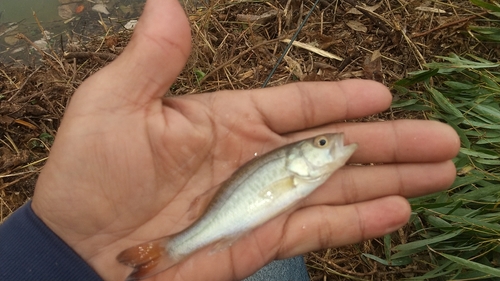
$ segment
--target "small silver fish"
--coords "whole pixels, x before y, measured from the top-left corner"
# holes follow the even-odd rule
[[[344,165],[357,148],[357,144],[344,145],[342,133],[321,135],[283,146],[261,156],[253,159],[238,169],[231,177],[224,182],[202,216],[188,228],[176,234],[138,245],[125,250],[118,255],[117,259],[120,263],[133,267],[134,270],[127,280],[135,280],[149,277],[167,269],[201,248],[217,242],[213,249],[221,250],[229,246],[241,236],[289,209],[312,192],[329,178],[332,173]]]

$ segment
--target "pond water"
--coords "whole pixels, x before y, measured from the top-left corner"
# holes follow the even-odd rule
[[[63,46],[69,41],[81,42],[85,39],[97,35],[104,35],[104,30],[111,27],[116,31],[124,28],[129,21],[138,18],[146,0],[11,0],[0,0],[0,62],[7,64],[17,63],[30,64],[39,59],[38,53],[33,46],[33,44],[44,50],[61,50],[61,41]],[[20,38],[19,33],[27,37],[32,43],[25,39]],[[100,23],[101,18],[105,25]]]

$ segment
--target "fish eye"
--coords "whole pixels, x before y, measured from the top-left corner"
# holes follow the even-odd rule
[[[326,137],[322,136],[318,136],[314,141],[315,146],[320,147],[324,147],[328,145],[328,141]]]

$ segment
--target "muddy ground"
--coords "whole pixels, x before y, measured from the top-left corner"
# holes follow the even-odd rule
[[[489,14],[465,1],[418,1],[396,0],[368,1],[327,1],[321,0],[296,39],[306,46],[292,48],[270,80],[269,87],[297,81],[331,81],[352,78],[360,78],[377,80],[389,86],[412,71],[422,69],[425,63],[437,60],[436,56],[454,53],[461,55],[474,54],[493,61],[500,57],[500,49],[495,45],[481,43],[472,36],[468,29],[469,25],[487,25]],[[38,58],[25,64],[17,63],[0,65],[0,222],[31,197],[37,177],[47,158],[65,109],[74,91],[80,83],[118,56],[129,40],[132,32],[107,26],[108,30],[91,38],[73,31],[72,37],[80,40],[63,41],[62,47],[56,44],[47,52],[32,51],[38,54]],[[286,46],[283,40],[291,38],[315,1],[295,1],[273,0],[266,2],[221,0],[187,10],[192,26],[194,49],[185,70],[170,89],[169,95],[192,94],[223,89],[247,89],[261,87]],[[397,280],[418,275],[429,270],[423,264],[414,264],[403,267],[384,266],[361,256],[361,252],[383,257],[383,240],[372,240],[360,244],[307,254],[307,259],[312,280],[346,280],[348,275],[359,280]],[[423,118],[412,113],[391,110],[367,119]],[[411,230],[404,228],[393,234],[393,244],[408,241]],[[26,46],[31,48],[29,41],[25,41]],[[328,53],[317,53],[318,49]],[[395,94],[395,99],[403,98]]]

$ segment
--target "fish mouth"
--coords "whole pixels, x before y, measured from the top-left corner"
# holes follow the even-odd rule
[[[348,145],[344,145],[344,133],[339,133],[334,135],[333,139],[334,145],[332,145],[330,149],[330,153],[334,158],[339,160],[344,163],[351,157],[358,147],[357,143],[352,143]]]

